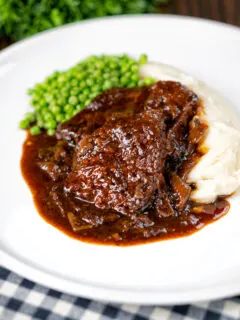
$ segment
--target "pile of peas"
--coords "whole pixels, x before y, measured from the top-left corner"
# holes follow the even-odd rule
[[[20,123],[20,128],[25,129],[30,128],[31,135],[39,134],[41,129],[45,129],[48,135],[53,135],[57,125],[70,119],[77,113],[85,108],[93,99],[104,91],[111,88],[118,87],[125,87],[129,88],[138,86],[154,84],[154,78],[148,78],[140,79],[139,74],[139,67],[147,62],[147,55],[141,55],[138,61],[124,54],[119,56],[111,55],[91,56],[77,64],[77,65],[67,71],[61,72],[55,72],[44,80],[44,82],[35,85],[33,89],[28,89],[28,94],[32,96],[31,105],[35,111],[28,112]]]

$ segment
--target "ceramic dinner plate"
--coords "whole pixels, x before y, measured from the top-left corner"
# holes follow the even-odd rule
[[[147,304],[176,304],[240,294],[240,194],[235,194],[231,199],[231,209],[227,215],[190,236],[166,241],[127,247],[119,247],[89,244],[72,239],[44,221],[38,214],[33,203],[31,193],[21,175],[20,168],[20,159],[25,133],[18,128],[18,124],[28,107],[29,101],[26,90],[55,70],[62,70],[68,68],[90,54],[113,54],[126,53],[136,57],[142,53],[148,54],[149,60],[170,64],[183,70],[219,90],[239,112],[240,108],[240,92],[239,83],[240,31],[235,27],[198,19],[156,15],[145,15],[100,19],[73,24],[46,32],[11,46],[0,53],[0,98],[1,114],[0,123],[1,145],[0,168],[0,211],[1,263],[6,267],[28,278],[52,288],[78,295],[107,301]]]

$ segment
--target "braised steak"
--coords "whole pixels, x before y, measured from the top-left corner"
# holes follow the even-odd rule
[[[195,93],[179,83],[171,81],[160,81],[152,86],[132,89],[122,88],[111,89],[98,96],[88,107],[70,120],[58,126],[55,137],[47,137],[44,133],[35,137],[29,136],[27,141],[31,140],[31,144],[26,144],[22,162],[23,173],[33,188],[41,189],[41,195],[34,194],[39,210],[53,224],[70,233],[77,233],[79,237],[102,242],[129,243],[159,236],[166,237],[192,232],[207,221],[204,207],[199,214],[199,205],[192,203],[189,199],[192,187],[186,183],[187,174],[201,156],[197,149],[208,127],[198,116],[201,106],[199,99]],[[222,200],[211,207],[211,219],[222,212],[226,212],[228,206],[226,200]],[[38,181],[29,178],[34,171]],[[198,213],[195,217],[194,211],[197,207]]]

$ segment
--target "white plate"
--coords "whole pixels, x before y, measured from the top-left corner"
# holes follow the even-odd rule
[[[240,293],[240,215],[239,211],[240,199],[236,194],[231,201],[231,210],[226,216],[191,236],[179,239],[129,247],[100,246],[85,243],[71,239],[41,219],[35,210],[29,190],[22,178],[19,166],[22,144],[26,134],[18,129],[18,123],[28,107],[27,88],[42,80],[54,70],[67,68],[88,55],[102,53],[120,53],[125,52],[134,56],[143,53],[148,53],[150,60],[164,62],[180,68],[220,90],[240,110],[240,96],[239,83],[240,31],[236,28],[208,21],[168,16],[152,16],[133,16],[95,20],[71,25],[41,34],[12,46],[0,54],[1,145],[0,170],[1,181],[0,188],[0,209],[1,261],[3,265],[26,277],[51,287],[71,293],[97,299],[119,302],[150,304],[160,303],[165,304],[187,303],[197,300],[217,298]]]

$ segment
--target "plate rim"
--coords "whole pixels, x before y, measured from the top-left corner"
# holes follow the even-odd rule
[[[40,267],[34,266],[4,249],[0,247],[0,260],[3,266],[26,278],[38,283],[47,287],[72,294],[102,301],[109,301],[117,303],[133,303],[145,305],[149,305],[161,303],[166,305],[179,304],[184,304],[203,300],[218,299],[235,295],[240,293],[240,285],[239,280],[230,284],[223,284],[213,288],[206,287],[199,290],[199,288],[185,291],[169,292],[157,290],[153,290],[145,291],[135,290],[115,288],[105,288],[98,285],[85,284],[65,278],[59,275],[55,275],[49,271],[44,270]],[[71,23],[66,25],[41,32],[35,35],[11,45],[0,52],[0,63],[12,53],[16,53],[28,46],[28,44],[34,42],[48,34],[58,32],[62,30],[95,23],[108,20],[154,19],[178,21],[188,21],[191,23],[192,21],[206,25],[214,25],[226,29],[232,30],[240,35],[240,28],[228,24],[207,19],[184,16],[179,16],[166,14],[162,15],[158,14],[138,14],[136,15],[125,15],[104,17]],[[11,61],[6,62],[11,64]]]
[[[42,270],[40,267],[34,267],[8,253],[4,252],[0,248],[0,253],[3,257],[3,267],[7,268],[25,278],[29,279],[35,283],[42,285],[49,289],[53,289],[73,295],[104,302],[149,305],[157,304],[168,305],[180,305],[193,303],[199,301],[203,301],[219,299],[234,296],[239,294],[239,281],[234,282],[229,285],[229,283],[210,288],[209,287],[199,290],[199,288],[185,291],[172,292],[171,290],[162,292],[158,290],[153,290],[147,291],[145,288],[144,291],[138,290],[134,291],[129,289],[111,288],[97,285],[85,284],[55,275],[49,271]]]
[[[155,19],[170,20],[168,19],[179,21],[187,21],[185,20],[216,26],[234,31],[240,33],[240,28],[234,25],[228,24],[224,22],[198,17],[186,16],[182,15],[166,14],[160,14],[147,13],[143,14],[124,14],[117,16],[110,16],[94,18],[70,23],[39,32],[36,34],[28,37],[24,39],[18,41],[1,50],[0,53],[0,62],[6,57],[13,52],[19,50],[30,42],[35,41],[44,36],[53,33],[73,27],[77,27],[79,25],[86,25],[108,20],[118,20],[145,19]]]

